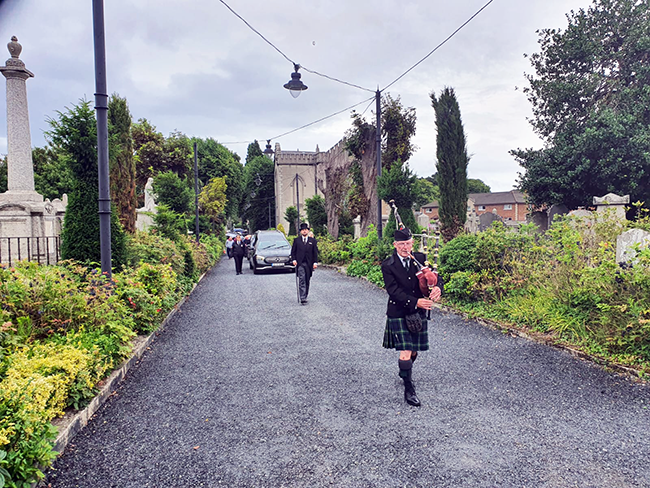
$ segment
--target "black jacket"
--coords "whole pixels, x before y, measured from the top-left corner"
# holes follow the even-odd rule
[[[411,261],[408,274],[395,250],[390,257],[383,261],[381,266],[385,287],[389,295],[386,315],[391,318],[403,318],[408,314],[414,313],[417,309],[417,299],[426,297],[421,292],[416,274],[419,270],[417,265]],[[426,259],[426,255],[416,252],[413,254],[420,263],[424,263]],[[442,282],[439,280],[439,285],[442,290]]]
[[[308,237],[306,245],[303,241],[302,235],[298,235],[293,242],[291,252],[292,259],[296,261],[298,266],[304,262],[306,263],[308,272],[310,277],[313,269],[313,264],[318,262],[318,250],[315,238]]]
[[[246,254],[246,245],[245,245],[243,240],[238,243],[237,241],[234,241],[231,252],[232,252],[233,256],[239,256],[244,257]]]

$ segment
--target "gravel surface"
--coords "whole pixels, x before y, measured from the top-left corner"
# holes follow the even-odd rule
[[[367,283],[323,268],[314,272],[307,306],[297,304],[294,274],[254,275],[245,264],[243,275],[235,276],[233,260],[222,260],[200,283],[111,398],[48,471],[46,481],[53,487],[325,487],[650,487],[650,387],[633,382],[550,347],[504,334],[451,314],[436,312],[430,330],[431,350],[421,354],[414,366],[413,378],[423,407],[406,406],[397,366],[397,352],[381,349],[387,293]]]

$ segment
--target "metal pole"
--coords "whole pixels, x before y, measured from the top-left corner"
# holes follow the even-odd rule
[[[98,162],[99,196],[100,242],[101,266],[102,273],[111,278],[112,274],[111,257],[111,210],[109,168],[108,131],[108,101],[106,77],[106,67],[103,0],[92,0],[93,10],[94,45],[96,90],[95,97],[95,105],[97,121],[97,140]]]
[[[296,221],[296,234],[297,236],[299,232],[300,214],[299,192],[299,190],[298,186],[299,180],[298,173],[296,173],[296,194],[297,202],[296,206],[298,215]]]
[[[198,175],[197,145],[196,140],[194,143],[194,169],[195,191],[195,231],[197,245],[199,242],[199,206]]]
[[[269,199],[268,206],[268,227],[269,229],[273,227],[272,225],[271,214],[271,202]]]
[[[382,239],[382,200],[379,196],[379,188],[378,181],[382,173],[381,150],[381,93],[379,89],[377,89],[376,94],[376,141],[377,163],[377,182],[378,214],[377,233],[380,240]]]

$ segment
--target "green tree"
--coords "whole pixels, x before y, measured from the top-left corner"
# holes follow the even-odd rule
[[[58,118],[48,120],[51,130],[46,133],[55,149],[64,152],[75,180],[68,202],[61,239],[61,253],[63,259],[73,259],[78,261],[99,263],[101,260],[98,203],[98,180],[97,135],[95,116],[89,101],[83,101],[64,112],[58,112]],[[120,269],[126,261],[125,235],[113,205],[111,216],[111,239],[112,263],[115,268]]]
[[[413,206],[415,210],[419,210],[423,206],[439,199],[439,187],[426,178],[417,178],[414,185],[414,204]]]
[[[437,162],[438,180],[440,189],[439,210],[439,217],[441,225],[441,232],[445,241],[448,242],[462,232],[466,220],[467,204],[467,168],[469,161],[466,146],[466,141],[459,106],[453,88],[445,87],[438,98],[433,91],[430,95],[431,100],[436,116],[437,140]]]
[[[216,177],[224,177],[227,187],[227,200],[225,212],[227,217],[234,218],[238,218],[244,191],[244,168],[238,155],[232,152],[224,146],[215,140],[210,138],[206,139],[195,138],[191,141],[197,143],[198,167],[199,179],[202,185],[206,185],[210,180]]]
[[[215,177],[203,188],[199,196],[199,205],[204,214],[209,217],[210,221],[215,224],[221,224],[223,221],[223,217],[227,199],[226,194],[227,186],[224,177]]]
[[[241,213],[243,220],[248,220],[250,233],[260,229],[267,229],[273,227],[273,213],[275,205],[274,164],[272,160],[264,155],[257,155],[248,161],[244,169],[244,192],[243,204]]]
[[[250,162],[255,158],[259,156],[265,156],[259,145],[259,142],[255,139],[254,142],[249,144],[247,150],[247,154],[245,164],[246,166]]]
[[[327,219],[327,212],[325,206],[325,201],[323,197],[319,195],[314,195],[313,197],[305,200],[306,211],[308,220],[311,228],[315,234],[322,235],[326,233]]]
[[[467,179],[467,189],[468,193],[490,193],[491,191],[490,187],[481,180],[479,179]]]
[[[518,149],[510,152],[524,169],[519,179],[520,188],[535,205],[562,203],[571,208],[592,203],[592,197],[612,192],[631,195],[632,199],[650,201],[650,73],[648,53],[650,49],[650,2],[635,0],[595,0],[589,8],[567,14],[568,25],[566,29],[546,29],[539,31],[540,52],[529,57],[535,73],[526,75],[529,85],[524,91],[533,108],[532,126],[544,143],[543,149]]]
[[[121,98],[116,93],[110,97],[108,108],[108,116],[110,139],[110,179],[111,199],[115,204],[119,219],[126,232],[134,233],[136,229],[136,210],[137,206],[136,189],[136,168],[134,159],[133,142],[131,131],[132,118],[125,98]]]
[[[419,233],[419,227],[416,223],[412,208],[413,200],[414,188],[416,184],[417,178],[410,170],[408,165],[395,164],[389,169],[384,171],[378,179],[378,193],[380,198],[385,201],[394,201],[404,225],[414,233]],[[387,241],[392,241],[396,225],[394,214],[391,213],[382,237]]]
[[[171,171],[158,174],[154,177],[153,184],[153,190],[156,196],[156,202],[167,207],[172,211],[181,214],[187,214],[195,209],[193,203],[195,197],[194,192],[186,179],[182,179],[175,173]]]
[[[296,223],[299,217],[297,209],[295,206],[289,206],[285,211],[284,217],[290,224],[289,228],[288,235],[297,235]]]
[[[73,188],[75,178],[71,171],[67,160],[68,156],[64,152],[56,150],[50,146],[41,148],[37,147],[33,149],[32,156],[34,171],[34,177],[35,189],[38,193],[51,200],[58,198],[62,198],[63,194],[70,194]]]

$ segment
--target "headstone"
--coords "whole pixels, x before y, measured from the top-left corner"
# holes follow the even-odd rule
[[[630,195],[621,196],[611,193],[610,193],[602,197],[593,197],[593,204],[596,206],[597,212],[601,213],[609,211],[613,213],[615,218],[622,221],[626,219],[626,211],[625,206],[630,204]]]
[[[568,212],[569,216],[586,218],[587,219],[592,219],[593,221],[593,214],[592,212],[581,207],[580,206],[578,209]]]
[[[568,213],[568,209],[565,205],[561,204],[556,204],[558,205],[553,205],[549,208],[548,213],[548,223],[547,228],[551,228],[550,227],[556,215],[565,215]]]
[[[642,248],[646,248],[650,246],[650,233],[641,229],[636,228],[627,231],[619,235],[617,239],[616,258],[617,263],[623,263],[633,261],[636,255],[635,246],[638,245]]]
[[[502,221],[502,218],[495,213],[490,212],[486,212],[479,216],[479,231],[482,232],[491,226],[493,222],[498,221]]]
[[[417,218],[417,224],[422,228],[428,229],[430,221],[429,217],[426,214],[422,213]]]
[[[548,229],[548,220],[549,222],[548,214],[544,211],[536,211],[529,214],[527,218],[528,222],[535,224],[539,232],[546,232]]]

